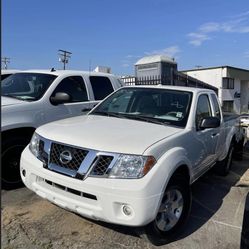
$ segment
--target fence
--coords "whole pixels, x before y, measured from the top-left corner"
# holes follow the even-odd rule
[[[199,88],[204,88],[214,90],[218,95],[218,88],[215,87],[197,79],[189,76],[183,73],[178,72],[173,74],[173,77],[166,76],[162,75],[158,75],[142,77],[137,78],[137,77],[132,76],[122,77],[122,79],[125,85],[129,86],[136,85],[160,85],[158,84],[165,85],[170,85],[183,86]]]

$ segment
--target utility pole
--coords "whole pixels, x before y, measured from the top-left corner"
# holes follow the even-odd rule
[[[8,68],[7,62],[8,63],[10,63],[10,59],[11,58],[3,57],[2,56],[1,61],[4,66],[4,67],[1,68],[6,69]]]
[[[62,50],[61,49],[57,51],[60,53],[58,53],[60,57],[59,56],[59,61],[63,63],[63,68],[65,71],[66,65],[71,57],[71,55],[72,53],[68,51]]]

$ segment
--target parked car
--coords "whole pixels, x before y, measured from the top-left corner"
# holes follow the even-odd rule
[[[137,227],[143,227],[144,234],[155,244],[166,243],[176,238],[186,221],[191,209],[191,184],[217,163],[220,174],[227,175],[230,168],[234,149],[242,138],[237,125],[238,121],[236,117],[225,121],[215,93],[211,90],[172,86],[136,86],[121,88],[100,103],[86,116],[76,117],[55,122],[39,127],[33,135],[30,145],[25,148],[21,158],[21,176],[25,185],[37,194],[61,207],[72,211],[89,218],[122,225]]]
[[[20,72],[20,70],[5,69],[3,70],[1,70],[1,81],[15,73]]]
[[[246,135],[247,140],[249,140],[249,114],[242,114],[240,117],[240,121],[243,128],[244,126],[244,130]]]
[[[21,152],[29,142],[35,129],[41,125],[49,122],[69,117],[85,114],[94,107],[97,103],[122,85],[122,83],[115,75],[92,72],[86,72],[66,70],[31,70],[17,73],[10,76],[1,82],[2,96],[1,102],[2,106],[1,118],[2,122],[2,183],[4,188],[16,187],[21,181],[19,170],[19,164]]]

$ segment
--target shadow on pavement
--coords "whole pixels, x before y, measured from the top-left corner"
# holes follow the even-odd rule
[[[233,161],[232,169],[228,176],[224,177],[217,176],[215,170],[211,170],[195,182],[192,186],[193,201],[191,213],[189,219],[181,236],[176,239],[182,239],[190,235],[200,228],[214,216],[223,204],[223,200],[230,191],[231,188],[236,186],[241,178],[249,167],[249,152],[244,157],[243,164],[239,161]],[[117,225],[110,224],[103,222],[90,220],[95,223],[115,231],[121,233],[136,237],[140,237],[134,228]],[[236,167],[239,165],[241,167]]]

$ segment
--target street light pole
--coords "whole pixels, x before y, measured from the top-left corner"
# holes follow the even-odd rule
[[[66,65],[71,57],[71,55],[72,53],[68,51],[64,50],[60,50],[62,49],[58,50],[59,54],[60,58],[59,56],[59,61],[63,63],[63,67],[64,71],[66,69]]]

